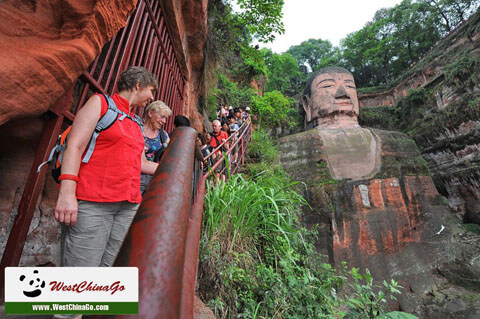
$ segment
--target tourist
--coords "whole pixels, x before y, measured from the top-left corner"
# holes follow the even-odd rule
[[[231,131],[229,126],[227,122],[222,122],[222,126],[221,130],[227,133],[228,137],[229,136],[231,135]]]
[[[174,119],[174,127],[180,127],[184,126],[186,127],[190,127],[190,122],[188,118],[182,115],[176,115]]]
[[[158,164],[146,160],[144,152],[144,140],[140,126],[132,120],[134,107],[145,107],[153,97],[153,92],[157,87],[157,81],[149,71],[140,67],[132,67],[122,73],[118,82],[119,92],[112,97],[118,108],[130,116],[123,119],[119,116],[112,126],[99,134],[94,151],[88,163],[81,163],[82,155],[93,133],[99,119],[107,111],[107,102],[103,96],[98,94],[91,96],[75,117],[63,160],[60,188],[54,217],[62,224],[62,252],[61,257],[63,266],[81,266],[85,267],[112,266],[142,198],[140,191],[140,172],[154,174]]]
[[[167,119],[172,113],[169,107],[162,101],[154,101],[145,109],[144,116],[144,127],[145,155],[146,159],[153,162],[158,163],[167,147],[170,140],[167,133],[162,128],[165,126]],[[142,195],[143,195],[147,187],[153,176],[150,174],[146,174],[142,173],[140,187]]]
[[[237,123],[240,128],[243,124],[242,113],[240,108],[235,108],[234,111],[235,122]]]
[[[227,133],[221,130],[221,124],[219,120],[214,120],[212,123],[213,130],[209,145],[215,149],[219,146],[224,142],[227,141],[220,149],[215,152],[214,157],[214,161],[222,160],[222,163],[217,167],[216,171],[217,179],[219,178],[220,174],[225,168],[225,163],[223,159],[223,152],[227,151],[229,147],[228,141],[228,137]],[[222,180],[225,180],[225,175],[221,173]]]

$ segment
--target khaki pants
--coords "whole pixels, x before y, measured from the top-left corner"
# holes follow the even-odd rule
[[[138,208],[139,204],[131,203],[126,201],[110,203],[103,203],[84,201],[80,200],[79,205],[77,222],[73,227],[62,226],[62,232],[61,257],[62,266],[69,267],[108,267],[112,266],[124,240]]]

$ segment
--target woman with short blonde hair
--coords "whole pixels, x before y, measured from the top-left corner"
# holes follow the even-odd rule
[[[158,163],[169,142],[169,138],[167,133],[163,129],[166,123],[167,119],[172,113],[171,109],[162,101],[158,100],[147,106],[144,112],[144,126],[145,154],[147,160]],[[152,178],[152,175],[145,174],[141,174],[141,182],[140,189],[143,194]]]

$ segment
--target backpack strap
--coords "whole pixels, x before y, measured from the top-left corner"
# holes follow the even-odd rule
[[[90,140],[88,148],[84,157],[82,160],[82,163],[88,163],[93,153],[96,144],[96,140],[101,132],[107,129],[113,125],[117,119],[121,121],[127,117],[139,125],[143,134],[143,124],[140,117],[136,115],[132,117],[128,114],[118,109],[118,108],[113,100],[110,96],[103,94],[104,97],[107,102],[108,106],[106,113],[100,118],[97,124]],[[119,113],[122,116],[118,117]]]
[[[221,144],[217,138],[217,137],[214,132],[213,136],[215,139],[217,143],[217,144],[214,149],[220,146]],[[225,150],[223,145],[220,149],[221,152],[224,152]]]
[[[215,132],[213,136],[216,141],[217,144],[216,144],[215,148],[219,146],[220,144],[215,134]]]
[[[41,163],[37,168],[37,173],[39,173],[41,169],[44,165],[49,163],[52,162],[53,159],[56,153],[60,154],[60,161],[62,160],[63,156],[63,152],[64,152],[66,148],[65,144],[61,145],[58,144],[58,141],[57,143],[52,149],[47,160]]]
[[[98,136],[102,131],[107,129],[113,125],[117,119],[118,115],[121,111],[120,111],[111,97],[107,95],[103,94],[104,97],[108,104],[108,107],[106,112],[98,121],[89,143],[87,150],[83,159],[82,158],[82,163],[88,163],[93,153],[96,144],[96,140]]]

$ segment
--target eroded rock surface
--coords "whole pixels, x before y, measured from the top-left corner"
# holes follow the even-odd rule
[[[64,92],[88,66],[99,53],[104,44],[121,28],[125,26],[127,17],[135,8],[137,0],[121,0],[117,1],[101,0],[86,0],[82,1],[70,0],[33,0],[29,1],[12,0],[0,2],[0,15],[2,19],[0,26],[0,45],[3,49],[0,53],[0,90],[3,96],[0,108],[0,125],[11,119],[27,116],[31,117],[44,113]]]
[[[350,267],[368,268],[376,280],[395,278],[405,289],[399,300],[399,308],[410,313],[426,314],[425,318],[435,318],[436,311],[427,311],[428,292],[437,291],[442,287],[455,287],[460,284],[439,271],[442,266],[456,274],[455,265],[461,264],[460,254],[469,262],[470,273],[463,267],[464,281],[475,282],[480,266],[475,263],[475,254],[467,254],[471,249],[456,243],[456,238],[465,232],[436,189],[430,176],[426,164],[414,142],[402,133],[372,129],[372,133],[381,140],[380,157],[380,170],[370,179],[335,178],[329,168],[325,140],[318,129],[308,131],[279,139],[281,164],[294,179],[305,183],[304,194],[312,209],[305,207],[304,212],[304,223],[309,227],[319,224],[319,238],[316,244],[318,251],[328,255],[331,262],[337,265],[346,260]],[[477,302],[465,303],[465,314],[477,311]],[[443,303],[438,303],[436,307],[450,307],[446,298]],[[456,287],[472,292],[470,286]],[[471,241],[480,243],[477,235]]]
[[[0,88],[3,98],[0,107],[0,135],[3,141],[0,150],[0,252],[4,249],[34,158],[45,123],[43,113],[65,93],[65,88],[77,79],[99,53],[104,44],[124,26],[128,16],[135,8],[137,0],[108,1],[104,0],[67,1],[55,0],[35,0],[29,1],[11,0],[0,2],[0,16],[4,19],[0,26],[0,46],[5,49],[0,51]],[[168,0],[164,2],[165,12],[179,64],[186,77],[184,114],[190,117],[194,127],[201,130],[203,126],[203,120],[196,108],[198,100],[198,85],[203,69],[203,60],[206,35],[206,1]],[[58,189],[52,178],[48,175],[34,214],[21,261],[21,265],[28,266],[58,264],[59,242],[59,226],[53,216]]]
[[[376,119],[380,119],[385,115],[387,119],[396,116],[397,125],[390,126],[385,123],[368,123],[369,127],[385,128],[407,132],[416,142],[423,156],[427,161],[435,184],[440,193],[448,199],[448,203],[461,222],[480,224],[480,77],[480,11],[477,11],[472,17],[443,39],[420,61],[408,71],[400,83],[388,91],[372,94],[359,94],[360,106],[365,107],[390,106],[396,105],[396,111],[392,112],[378,113]],[[412,102],[411,98],[400,104],[401,98],[407,96],[410,89],[422,89],[427,94],[423,101]],[[368,109],[368,113],[375,109]]]

